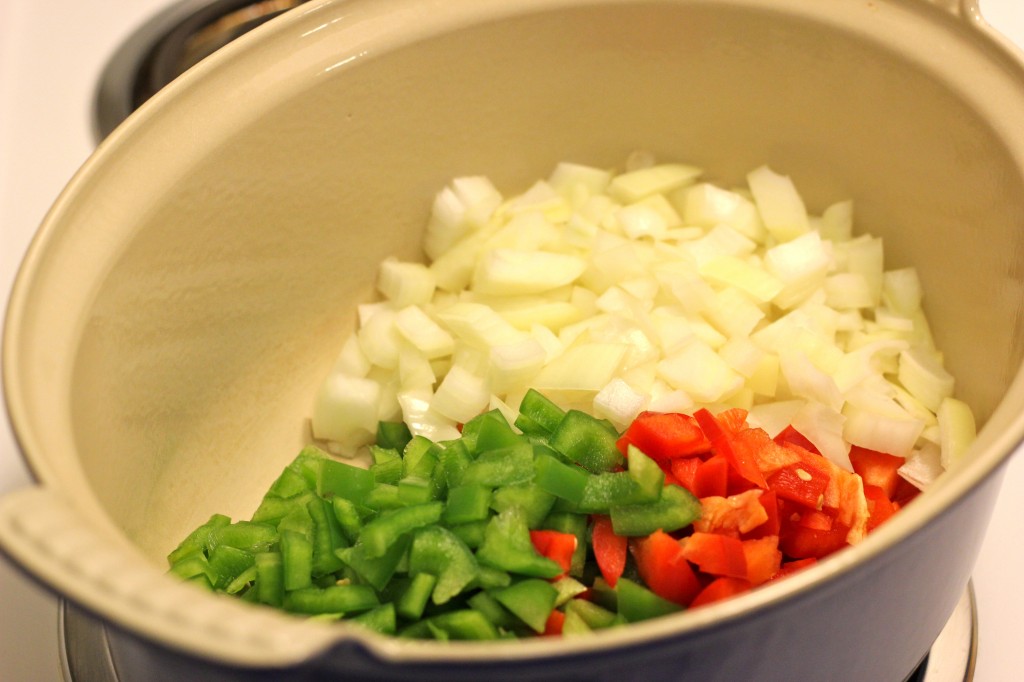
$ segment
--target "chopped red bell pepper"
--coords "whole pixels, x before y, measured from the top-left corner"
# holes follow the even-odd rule
[[[829,483],[829,476],[816,467],[806,465],[801,462],[783,467],[766,478],[769,489],[773,490],[779,497],[796,502],[811,509],[817,508],[823,501],[824,495]]]
[[[713,414],[705,408],[701,408],[693,415],[712,445],[712,452],[723,455],[729,462],[738,474],[751,483],[762,488],[767,487],[765,480],[759,469],[751,451],[743,445],[742,441],[737,441],[738,447],[733,448],[734,436],[734,431],[721,425]]]
[[[703,587],[685,557],[680,542],[660,530],[646,537],[636,538],[629,545],[641,577],[646,585],[658,596],[686,607]]]
[[[779,548],[779,538],[775,536],[767,536],[763,538],[742,541],[742,544],[747,566],[747,574],[746,579],[753,585],[759,585],[771,579],[780,569],[782,558],[782,554]]]
[[[773,577],[772,580],[777,580],[783,577],[787,576],[814,565],[818,562],[817,558],[810,557],[806,558],[783,562],[780,568]]]
[[[748,572],[746,558],[742,542],[736,538],[716,533],[695,532],[682,542],[684,557],[693,564],[697,565],[702,572],[718,576],[746,579]]]
[[[717,496],[700,497],[702,509],[701,516],[693,525],[695,531],[723,533],[737,537],[756,528],[768,520],[768,514],[760,502],[762,490],[755,489],[727,497]]]
[[[875,486],[881,489],[888,499],[892,499],[901,480],[897,470],[906,462],[905,458],[883,453],[853,445],[849,454],[851,463],[855,472],[861,476],[865,485]]]
[[[614,534],[610,517],[596,514],[593,518],[592,537],[592,546],[596,562],[606,583],[611,587],[615,587],[625,568],[628,548],[628,538]]]
[[[693,417],[679,413],[642,412],[637,416],[617,442],[618,449],[625,455],[631,443],[649,457],[660,463],[664,463],[678,457],[684,457],[710,451],[710,443]]]
[[[865,483],[864,488],[864,493],[867,503],[869,511],[868,530],[872,530],[892,516],[898,509],[890,500],[882,488]]]
[[[779,507],[776,494],[774,490],[763,491],[758,498],[758,502],[765,511],[766,521],[743,535],[744,539],[755,539],[768,536],[779,536],[780,530]]]
[[[558,563],[563,569],[563,575],[567,574],[571,567],[572,559],[577,547],[578,539],[574,534],[551,530],[530,530],[530,539],[538,553]]]
[[[670,469],[671,473],[679,482],[684,487],[694,493],[694,481],[698,467],[700,466],[703,460],[695,456],[683,457],[671,460]]]
[[[717,455],[699,463],[693,477],[691,492],[697,497],[718,496],[726,496],[728,492],[729,474],[730,463],[723,455]]]
[[[748,581],[741,579],[725,577],[721,577],[713,581],[704,588],[693,600],[690,605],[691,608],[705,605],[726,599],[750,590],[753,586]]]
[[[565,618],[565,614],[561,611],[553,609],[548,617],[543,630],[542,635],[547,636],[558,636],[562,635]]]
[[[810,452],[820,455],[821,453],[814,444],[795,429],[792,425],[789,425],[775,437],[775,441],[780,444],[791,444],[796,445]]]

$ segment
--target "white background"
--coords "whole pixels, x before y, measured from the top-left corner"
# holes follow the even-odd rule
[[[123,37],[173,0],[42,0],[0,0],[0,292],[4,306],[16,268],[33,232],[56,195],[92,149],[91,106],[95,82],[109,54]],[[1019,455],[1012,462],[973,578],[978,600],[980,639],[976,682],[1005,682],[1024,678],[1020,615],[1024,610],[1024,543],[1019,536],[1024,528],[1024,462]],[[57,602],[0,559],[0,682],[55,682],[62,679],[58,664]],[[1024,2],[1020,0],[980,0],[985,18],[1016,43],[1024,47]],[[16,452],[8,424],[0,418],[0,494],[28,485],[29,477]]]

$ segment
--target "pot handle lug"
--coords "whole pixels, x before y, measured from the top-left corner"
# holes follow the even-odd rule
[[[179,581],[155,566],[125,539],[112,537],[89,521],[64,498],[42,487],[30,487],[9,494],[0,499],[0,550],[50,590],[106,620],[144,638],[219,662],[247,668],[279,669],[298,665],[321,653],[339,639],[339,630],[217,595]]]

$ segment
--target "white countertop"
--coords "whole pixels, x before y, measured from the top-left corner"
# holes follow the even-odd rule
[[[109,54],[124,37],[172,0],[107,0],[91,3],[69,0],[0,0],[0,291],[4,306],[16,269],[33,231],[62,187],[92,150],[91,105],[95,82]],[[1024,655],[1020,632],[1020,614],[1024,612],[1024,544],[1020,537],[1024,524],[1024,459],[1018,455],[1011,463],[973,578],[979,613],[979,651],[975,682],[1005,682],[1022,678]],[[58,663],[57,601],[0,559],[0,682],[56,682],[62,680]],[[1019,0],[981,0],[982,13],[992,24],[1019,45],[1024,46],[1024,3]],[[0,419],[0,494],[31,484],[29,476],[16,451],[8,423]]]

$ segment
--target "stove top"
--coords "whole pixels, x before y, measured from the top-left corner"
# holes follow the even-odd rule
[[[178,0],[105,0],[99,4],[69,0],[0,0],[0,283],[3,307],[20,260],[37,225],[66,182],[91,152],[96,140],[123,116],[127,98],[146,98],[146,89],[253,23],[298,2],[291,0]],[[1024,461],[1019,455],[1011,461],[973,577],[974,599],[968,592],[921,670],[910,679],[931,682],[970,679],[980,682],[1002,682],[1019,678],[1024,657],[1018,629],[1019,614],[1024,612],[1024,591],[1019,587],[1024,568],[1024,543],[1020,542],[1024,504]],[[0,557],[0,681],[74,682],[104,682],[99,666],[69,677],[84,664],[89,650],[102,652],[102,628],[82,620]],[[157,17],[181,21],[200,13],[207,29],[187,50],[166,49],[157,70],[155,53],[141,53],[126,40],[143,29],[155,30]],[[134,91],[109,90],[110,101],[123,108],[103,114],[96,107],[99,81],[127,76],[106,68],[117,49],[136,58],[121,63],[137,65],[147,58],[150,69]],[[0,419],[0,495],[32,484],[6,421]],[[979,0],[983,16],[1019,46],[1024,46],[1024,4],[1017,0]],[[201,9],[214,3],[229,8],[230,20],[211,23]],[[85,640],[84,646],[72,645],[71,638]]]

